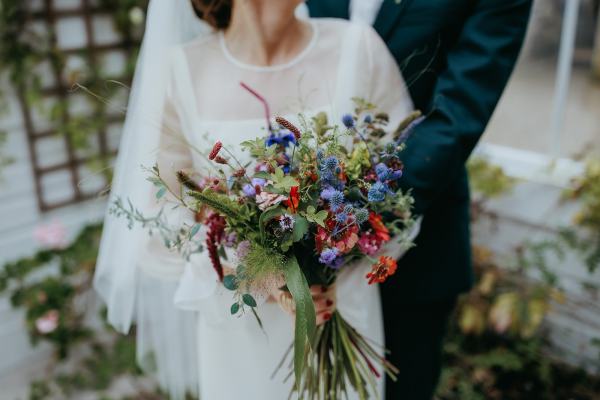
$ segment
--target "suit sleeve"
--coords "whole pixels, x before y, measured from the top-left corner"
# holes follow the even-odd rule
[[[435,86],[428,118],[414,130],[404,154],[405,172],[402,181],[404,188],[412,188],[415,199],[415,211],[420,214],[426,211],[436,197],[458,178],[468,157],[485,129],[506,84],[518,56],[526,30],[531,4],[531,0],[483,0],[475,2],[471,15],[467,19],[455,45],[448,53],[446,67],[439,76]]]

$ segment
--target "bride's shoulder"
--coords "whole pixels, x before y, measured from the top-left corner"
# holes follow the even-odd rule
[[[205,59],[210,56],[212,52],[216,52],[219,51],[219,34],[215,32],[208,33],[202,34],[192,39],[181,44],[177,45],[177,48],[183,52],[186,56],[191,57],[195,55],[201,55]]]

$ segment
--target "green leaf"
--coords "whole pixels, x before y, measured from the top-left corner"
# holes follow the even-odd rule
[[[270,179],[271,175],[271,174],[265,171],[259,171],[255,173],[253,177],[255,178]]]
[[[299,215],[296,215],[292,234],[294,243],[295,242],[300,241],[308,231],[309,227],[309,225],[307,219]]]
[[[296,308],[294,346],[294,370],[297,388],[301,386],[302,371],[303,373],[307,341],[312,343],[316,330],[316,315],[314,305],[308,284],[306,278],[302,272],[295,256],[293,255],[286,260],[284,267],[284,273],[287,286],[294,300]]]
[[[189,233],[189,237],[191,238],[197,234],[201,227],[201,224],[195,224],[192,228]]]
[[[240,309],[240,307],[239,303],[236,302],[231,305],[230,311],[232,315],[233,315],[237,314]]]
[[[223,285],[224,285],[226,289],[234,291],[235,290],[237,290],[238,286],[238,282],[236,276],[231,274],[229,275],[224,276],[223,281]]]
[[[300,213],[303,215],[307,218],[308,221],[315,223],[321,226],[321,227],[325,227],[325,222],[324,222],[328,215],[328,213],[326,210],[322,210],[318,212],[317,213],[315,207],[311,206],[308,206],[306,210],[307,211]]]
[[[257,302],[256,301],[253,297],[252,295],[245,293],[247,294],[243,294],[242,299],[244,303],[250,307],[255,307],[257,306]]]
[[[157,192],[156,195],[156,199],[161,199],[165,194],[167,189],[165,187],[161,187]]]

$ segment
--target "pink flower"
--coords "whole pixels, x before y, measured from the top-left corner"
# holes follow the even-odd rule
[[[358,245],[362,253],[372,256],[380,249],[382,242],[375,234],[371,233],[366,233],[361,235],[358,241]]]
[[[265,191],[261,191],[260,193],[256,195],[256,201],[259,208],[263,211],[270,207],[270,206],[278,204],[283,201],[288,199],[287,197],[282,195],[271,193]]]
[[[49,310],[43,315],[35,320],[35,326],[37,330],[40,334],[47,334],[51,333],[56,330],[58,326],[59,318],[59,314],[57,310]]]
[[[34,239],[42,245],[42,246],[52,248],[59,249],[63,248],[67,246],[66,229],[62,223],[57,220],[56,220],[44,225],[40,225],[35,228],[33,234]]]

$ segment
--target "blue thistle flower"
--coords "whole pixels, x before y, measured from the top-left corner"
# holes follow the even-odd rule
[[[330,186],[326,186],[321,192],[320,197],[325,200],[330,200],[332,196],[332,195],[338,191]]]
[[[371,187],[368,192],[368,202],[380,202],[385,199],[385,195],[389,192],[389,188],[383,182],[377,181]]]
[[[389,169],[386,165],[382,163],[378,163],[375,167],[375,171],[377,175],[379,180],[383,181],[387,179],[389,174]]]
[[[329,200],[330,204],[330,208],[335,212],[336,211],[343,206],[344,198],[344,196],[342,192],[336,190],[331,196]]]
[[[367,114],[364,118],[364,122],[368,124],[372,122],[372,116],[371,114]]]
[[[342,212],[339,213],[335,215],[335,221],[342,224],[346,222],[348,218],[348,214],[342,211]]]
[[[354,127],[355,123],[353,116],[350,114],[346,114],[342,116],[342,123],[349,129]]]
[[[367,221],[369,216],[369,212],[367,209],[361,208],[362,209],[357,209],[354,211],[354,215],[356,219],[356,221],[359,225]]]
[[[348,214],[353,212],[354,211],[354,207],[350,204],[348,204],[344,206],[344,208],[343,212],[344,212]]]
[[[338,167],[339,163],[338,159],[334,156],[329,156],[322,161],[321,166],[321,170],[324,171],[326,170],[333,171]]]

